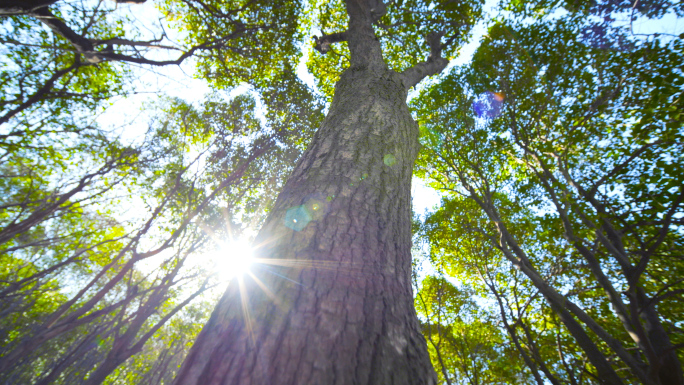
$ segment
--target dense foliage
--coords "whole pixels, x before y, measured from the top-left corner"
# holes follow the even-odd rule
[[[441,208],[427,217],[419,232],[440,275],[451,278],[438,290],[474,290],[508,339],[495,350],[500,355],[526,364],[536,383],[675,383],[681,375],[682,309],[683,228],[682,89],[684,78],[679,67],[684,59],[684,45],[679,37],[636,36],[624,28],[604,29],[601,37],[586,35],[585,30],[598,27],[590,13],[542,14],[534,20],[513,17],[493,23],[469,65],[457,67],[414,101],[422,125],[424,150],[419,173],[446,194]],[[464,319],[475,314],[466,307],[445,305],[443,309],[426,311],[426,316],[433,314]],[[455,364],[446,371],[457,380],[472,376],[465,368]],[[453,334],[448,328],[438,332],[430,331],[448,347]],[[495,380],[474,380],[470,383],[511,383],[504,373]],[[498,360],[490,360],[486,373],[499,373]],[[435,291],[434,284],[422,286],[421,293]],[[517,350],[513,356],[504,351],[513,346]]]

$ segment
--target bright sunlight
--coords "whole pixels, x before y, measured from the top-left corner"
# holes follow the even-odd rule
[[[231,278],[242,275],[248,272],[250,267],[254,260],[253,250],[250,244],[246,240],[238,239],[227,242],[222,242],[217,245],[217,249],[211,254],[210,259],[217,269],[216,272],[224,278]]]

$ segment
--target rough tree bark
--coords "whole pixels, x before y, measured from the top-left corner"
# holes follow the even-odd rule
[[[406,105],[407,90],[425,77],[441,72],[448,62],[440,56],[439,37],[427,37],[432,50],[429,59],[402,73],[389,70],[382,57],[381,48],[371,24],[384,4],[378,1],[348,0],[349,28],[341,36],[348,41],[352,64],[341,76],[327,117],[292,173],[257,238],[257,255],[265,260],[237,284],[231,284],[198,337],[174,382],[178,385],[249,384],[436,384],[436,379],[413,305],[411,282],[411,209],[410,190],[413,167],[418,150],[418,128]]]

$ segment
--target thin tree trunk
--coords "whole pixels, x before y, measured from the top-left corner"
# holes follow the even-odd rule
[[[501,317],[504,327],[515,346],[517,351],[521,354],[525,363],[529,369],[538,385],[543,385],[544,381],[539,373],[537,366],[532,359],[527,353],[522,346],[514,328],[509,324],[508,319],[500,293],[496,289],[493,282],[488,281],[478,267],[477,270],[481,279],[489,289],[497,301]],[[551,382],[556,379],[550,378]],[[487,274],[489,278],[489,273],[487,273]]]
[[[684,376],[681,363],[678,358],[676,350],[672,344],[669,337],[662,324],[654,305],[645,306],[641,315],[643,319],[649,340],[657,356],[657,360],[650,363],[650,374],[658,379],[662,385],[680,385],[684,384]],[[637,289],[638,300],[645,302],[645,295],[642,288]]]
[[[469,190],[470,195],[496,225],[500,238],[491,240],[494,246],[498,248],[508,260],[525,274],[539,291],[581,348],[606,384],[617,385],[623,385],[624,383],[605,356],[579,323],[573,316],[573,314],[586,324],[615,351],[620,355],[627,364],[634,364],[634,358],[630,361],[624,358],[627,354],[618,341],[608,334],[579,308],[545,281],[532,265],[527,256],[510,233],[489,199],[485,200],[477,194],[473,187],[462,180],[463,185]],[[645,379],[644,383],[652,385],[645,376],[644,372],[639,372],[640,379]]]

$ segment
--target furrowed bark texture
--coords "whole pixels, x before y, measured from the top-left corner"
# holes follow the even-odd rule
[[[410,188],[413,165],[418,149],[418,129],[406,106],[406,87],[398,73],[376,66],[353,66],[341,76],[328,116],[287,182],[257,240],[259,256],[287,266],[262,265],[253,268],[253,275],[231,284],[192,348],[174,383],[180,385],[283,384],[435,384],[436,380],[414,310],[411,285],[411,235]]]
[[[418,148],[418,128],[405,104],[409,86],[402,75],[388,69],[372,26],[374,10],[382,9],[380,0],[348,0],[349,27],[344,34],[350,50],[350,67],[340,77],[328,115],[284,187],[257,238],[258,256],[268,261],[252,269],[254,273],[231,284],[193,346],[175,381],[176,385],[257,385],[345,384],[402,385],[437,384],[413,305],[411,282],[411,177]]]

